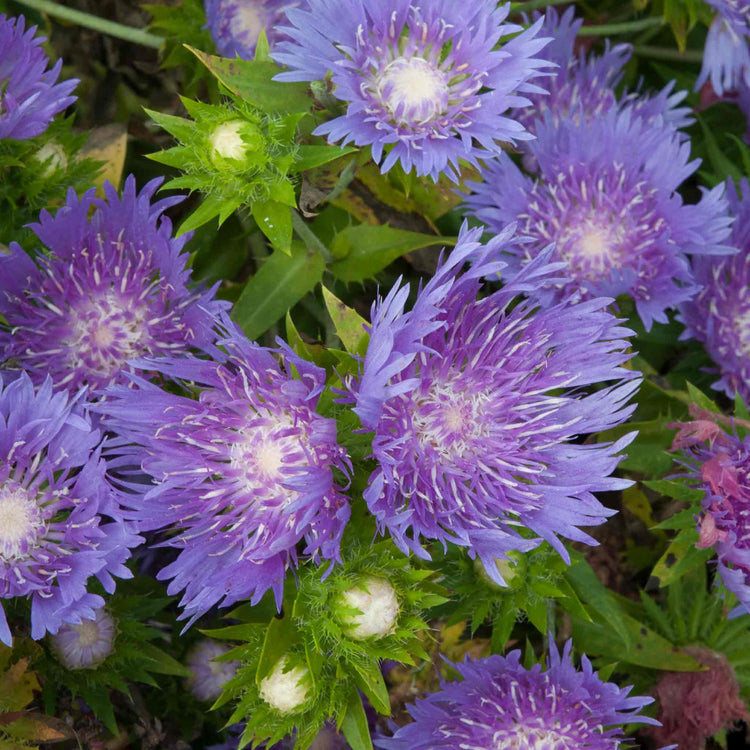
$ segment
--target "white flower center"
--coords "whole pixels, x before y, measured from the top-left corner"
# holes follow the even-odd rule
[[[28,494],[22,487],[7,488],[3,486],[0,490],[0,560],[9,561],[25,557],[33,547],[38,537],[43,533],[45,526],[40,507]]]
[[[287,671],[283,671],[288,658],[284,655],[278,662],[270,674],[261,681],[259,690],[261,698],[270,706],[282,714],[287,714],[296,710],[304,704],[308,697],[309,687],[306,681],[308,670],[300,666],[296,666]]]
[[[144,305],[132,307],[111,289],[95,298],[91,298],[70,312],[71,333],[62,343],[68,351],[70,367],[75,370],[82,369],[100,376],[110,376],[122,368],[128,360],[140,355],[147,348],[148,332],[146,324],[148,309]]]
[[[399,57],[388,64],[375,81],[375,92],[380,101],[393,117],[394,121],[399,124],[424,124],[446,113],[449,99],[449,87],[445,75],[431,62],[421,57]]]
[[[362,584],[355,588],[345,591],[342,596],[342,603],[346,606],[360,610],[360,614],[347,616],[346,623],[351,627],[346,633],[357,641],[373,636],[382,637],[392,632],[399,614],[399,602],[395,591],[392,586],[387,580],[370,576]]]
[[[85,620],[77,625],[73,625],[73,628],[76,632],[78,636],[78,645],[82,648],[87,648],[96,644],[100,636],[99,627],[96,621],[90,620]]]
[[[502,730],[495,735],[493,749],[498,750],[579,750],[579,743],[574,743],[572,739],[554,730],[528,727],[519,725],[512,730]]]
[[[230,22],[230,32],[233,37],[242,37],[246,44],[250,46],[256,43],[261,32],[266,24],[265,16],[261,12],[258,6],[258,0],[240,0],[235,9]]]
[[[490,428],[486,412],[491,396],[488,392],[479,390],[470,391],[452,378],[442,381],[434,380],[426,393],[417,395],[414,400],[414,409],[412,415],[412,428],[418,440],[422,446],[430,445],[445,458],[461,456],[475,448],[477,442],[489,436]]]
[[[585,276],[599,277],[620,266],[621,246],[626,234],[625,227],[614,222],[603,223],[600,218],[592,218],[579,222],[573,222],[562,229],[557,243],[562,257],[569,262],[574,270]]]
[[[244,142],[240,131],[244,123],[240,120],[233,120],[219,125],[212,133],[209,140],[212,148],[212,153],[220,157],[240,161],[245,159],[248,146]]]

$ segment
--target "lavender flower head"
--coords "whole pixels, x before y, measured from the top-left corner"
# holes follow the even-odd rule
[[[717,14],[709,29],[705,44],[702,68],[694,88],[699,90],[709,79],[714,90],[718,96],[744,88],[750,87],[750,0],[706,0],[716,10]]]
[[[696,280],[703,286],[694,297],[680,308],[681,318],[687,328],[682,338],[694,338],[703,343],[708,353],[718,366],[721,376],[712,386],[733,398],[738,393],[746,401],[750,400],[750,273],[750,188],[746,180],[742,181],[739,195],[730,179],[726,184],[731,216],[735,217],[729,244],[738,249],[737,254],[727,257],[694,258],[692,264]]]
[[[503,115],[510,108],[528,105],[527,94],[543,91],[531,81],[551,64],[535,56],[549,40],[538,36],[541,19],[525,31],[518,25],[505,23],[511,4],[498,8],[495,0],[480,0],[463,4],[448,0],[431,0],[417,4],[410,0],[389,0],[367,4],[359,0],[309,0],[309,10],[292,9],[286,12],[292,27],[283,29],[293,41],[279,43],[273,58],[292,69],[277,76],[278,80],[297,81],[323,80],[330,71],[335,97],[347,103],[347,113],[319,126],[315,133],[329,136],[329,141],[372,146],[372,157],[385,173],[399,161],[405,171],[438,178],[441,172],[455,178],[460,158],[475,164],[478,157],[492,156],[501,150],[500,143],[532,138],[520,123]],[[503,38],[520,32],[516,37],[498,47]]]
[[[94,619],[84,619],[78,624],[64,624],[52,638],[52,646],[62,664],[68,669],[83,669],[95,667],[105,660],[113,651],[117,630],[116,624],[105,608],[96,610]]]
[[[475,192],[467,198],[468,210],[495,232],[511,222],[518,222],[521,233],[534,239],[531,243],[507,247],[511,274],[517,272],[550,243],[556,243],[555,258],[567,263],[568,283],[540,290],[543,305],[560,299],[575,290],[584,298],[630,294],[647,331],[654,321],[667,322],[666,311],[689,299],[698,290],[686,255],[730,254],[734,250],[722,244],[731,231],[723,184],[704,194],[697,205],[685,205],[676,188],[699,167],[699,160],[689,161],[690,146],[673,130],[632,117],[630,111],[610,111],[600,118],[576,124],[569,120],[557,123],[549,115],[537,126],[538,139],[528,146],[540,169],[537,179],[526,178],[504,153],[486,167],[483,183],[467,183]]]
[[[284,34],[278,30],[278,26],[286,20],[285,15],[286,9],[301,5],[301,0],[205,0],[205,9],[208,27],[218,51],[223,57],[238,57],[249,60],[254,57],[256,44],[262,30],[265,29],[270,46],[273,47],[281,38],[286,38]]]
[[[50,375],[56,388],[64,387],[75,393],[82,384],[97,389],[114,382],[126,382],[127,361],[142,355],[178,355],[194,348],[212,351],[214,315],[227,305],[213,299],[213,291],[189,290],[188,254],[182,252],[190,234],[173,240],[170,221],[161,213],[182,199],[173,197],[150,203],[162,179],[152,181],[138,194],[133,176],[127,179],[121,199],[109,183],[105,188],[106,200],[96,199],[93,189],[79,199],[72,190],[54,218],[44,210],[38,223],[31,227],[51,253],[38,255],[37,264],[14,242],[9,253],[0,254],[0,313],[7,323],[0,327],[0,364],[6,369],[24,369],[37,385]]]
[[[628,697],[631,687],[621,688],[600,678],[584,654],[579,671],[571,662],[571,641],[567,642],[561,655],[550,638],[549,667],[544,671],[539,663],[527,670],[520,664],[521,652],[517,650],[505,656],[495,655],[454,665],[463,680],[444,683],[441,690],[408,707],[414,722],[399,729],[392,738],[376,740],[376,746],[385,750],[452,750],[456,748],[518,748],[522,750],[616,750],[625,740],[622,725],[631,723],[658,724],[654,719],[639,714],[643,707],[653,702],[652,697]]]
[[[12,638],[1,601],[23,596],[31,600],[31,634],[34,639],[42,638],[46,632],[56,633],[63,623],[80,624],[83,618],[93,619],[95,610],[104,604],[103,598],[87,591],[89,578],[96,576],[108,593],[115,590],[114,576],[129,578],[133,576],[124,564],[130,555],[130,549],[142,541],[122,519],[105,476],[105,465],[100,456],[100,433],[92,428],[88,419],[75,412],[66,392],[54,394],[51,381],[47,379],[36,392],[28,375],[23,375],[4,387],[0,381],[0,641],[10,646]]]
[[[199,700],[214,702],[221,694],[224,685],[235,676],[239,663],[235,661],[216,661],[217,658],[228,652],[230,649],[211,639],[202,639],[188,652],[186,664],[192,674],[187,679],[188,688]]]
[[[215,605],[226,606],[249,597],[255,604],[271,588],[280,604],[286,567],[296,564],[296,543],[307,540],[306,553],[329,560],[338,559],[340,538],[349,515],[349,505],[334,481],[333,469],[348,473],[347,455],[337,443],[335,421],[316,414],[315,408],[324,383],[324,371],[286,351],[283,368],[272,352],[249,341],[226,316],[226,338],[220,342],[228,353],[223,362],[190,359],[138,360],[138,366],[200,389],[198,400],[166,392],[138,376],[131,376],[132,385],[111,387],[98,411],[108,416],[107,425],[120,436],[123,446],[116,449],[127,459],[128,451],[155,483],[141,500],[127,496],[143,529],[166,529],[172,534],[162,544],[179,550],[176,560],[159,572],[160,579],[171,579],[169,595],[183,591],[184,616],[194,620]],[[130,492],[144,491],[143,486],[133,485]]]
[[[601,505],[591,492],[621,489],[631,482],[610,477],[633,434],[615,443],[580,444],[575,438],[623,423],[635,408],[626,403],[638,386],[637,374],[621,366],[629,358],[627,337],[632,334],[604,309],[610,300],[596,299],[576,304],[569,298],[543,309],[529,298],[510,308],[516,298],[552,280],[562,264],[548,264],[548,255],[541,255],[500,290],[478,300],[483,277],[496,276],[506,265],[491,258],[515,239],[512,226],[483,247],[478,241],[482,230],[462,228],[456,248],[419,293],[412,311],[403,310],[410,288],[398,284],[373,306],[371,336],[361,376],[351,384],[355,409],[366,429],[374,431],[372,454],[378,465],[363,496],[382,530],[387,529],[400,549],[428,558],[420,537],[469,546],[471,556],[479,556],[492,580],[505,585],[496,563],[510,550],[528,550],[546,539],[568,561],[569,555],[557,535],[591,544],[597,543],[578,527],[600,524],[614,512]],[[588,395],[583,388],[608,381],[612,384]],[[523,538],[516,529],[522,526],[542,538]],[[467,260],[473,261],[472,269],[459,273]]]
[[[660,122],[670,127],[681,128],[691,124],[690,108],[678,106],[688,93],[684,91],[673,93],[675,83],[671,82],[660,92],[652,96],[642,95],[638,92],[624,93],[619,99],[614,91],[632,54],[632,46],[628,44],[609,45],[608,40],[603,55],[586,54],[582,51],[576,54],[574,48],[576,37],[584,21],[575,18],[575,8],[569,8],[561,15],[551,6],[545,12],[540,34],[553,40],[539,55],[556,66],[544,83],[547,93],[529,94],[532,106],[513,111],[513,115],[532,133],[536,133],[536,123],[548,112],[555,123],[569,118],[577,122],[594,120],[611,110],[629,107],[635,116],[651,121],[661,118]],[[534,18],[540,18],[536,12]]]
[[[77,78],[56,84],[63,62],[59,59],[54,66],[48,70],[49,59],[40,45],[45,41],[45,37],[35,37],[36,25],[25,31],[25,19],[21,16],[17,18],[9,18],[0,13],[0,138],[27,139],[44,132],[55,115],[62,111],[77,98],[71,95],[77,84]]]
[[[692,406],[690,411],[695,421],[668,426],[679,428],[672,446],[672,450],[682,450],[685,464],[699,487],[706,492],[702,502],[702,513],[698,521],[699,540],[695,546],[703,549],[714,548],[718,557],[718,573],[725,587],[737,597],[739,604],[730,614],[732,618],[750,612],[750,435],[743,437],[725,432],[718,424],[719,415]]]

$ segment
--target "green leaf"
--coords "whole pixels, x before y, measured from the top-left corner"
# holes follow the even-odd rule
[[[294,173],[298,173],[324,165],[336,159],[358,151],[356,147],[343,147],[332,145],[300,145],[294,164],[289,172]]]
[[[159,674],[175,675],[176,676],[189,677],[191,673],[189,669],[171,656],[152,644],[148,643],[139,643],[139,650],[153,663],[146,666],[149,671]]]
[[[692,385],[689,381],[686,385],[689,396],[691,402],[696,404],[700,407],[713,412],[720,413],[721,411],[718,405],[699,389]]]
[[[566,571],[565,576],[572,586],[579,598],[608,622],[611,629],[622,641],[621,645],[630,646],[630,633],[623,613],[610,593],[599,580],[593,570],[586,561],[579,557]]]
[[[386,226],[373,226],[364,224],[346,228],[337,234],[331,246],[332,252],[337,259],[328,269],[339,279],[346,282],[360,282],[372,277],[402,255],[427,246],[436,245],[455,245],[457,238],[430,235],[398,229]]]
[[[706,493],[702,490],[687,486],[681,482],[673,480],[652,480],[643,482],[648,488],[674,499],[691,504],[701,500]]]
[[[354,676],[356,684],[368,698],[377,712],[383,715],[389,715],[391,710],[389,695],[379,664],[375,661],[364,664],[357,662],[352,662],[351,664],[356,672]]]
[[[274,247],[289,255],[291,254],[292,231],[292,220],[289,206],[276,201],[258,201],[252,205],[252,214],[260,229],[272,243]]]
[[[653,527],[651,529],[679,530],[684,529],[695,528],[696,524],[695,517],[697,508],[691,507],[677,513]]]
[[[491,645],[492,654],[502,654],[509,639],[518,616],[518,608],[512,599],[508,598],[505,606],[501,612],[495,617],[492,628]]]
[[[634,618],[625,615],[624,620],[627,628],[629,645],[624,648],[622,641],[613,631],[606,619],[602,622],[587,623],[571,616],[573,627],[573,638],[577,648],[589,655],[593,654],[616,659],[620,661],[649,668],[670,671],[699,671],[703,669],[701,665],[687,653],[656,633]]]
[[[729,158],[726,154],[726,150],[719,146],[711,130],[700,116],[695,115],[703,131],[705,144],[711,164],[716,175],[724,177],[728,176],[737,181],[741,180],[744,176],[744,172],[734,159]]]
[[[713,549],[699,549],[695,545],[699,538],[697,530],[693,527],[679,532],[657,563],[652,571],[652,575],[659,579],[660,586],[664,588],[669,586],[696,567],[705,563],[713,554]]]
[[[306,113],[311,109],[312,99],[308,94],[309,86],[305,83],[296,83],[273,81],[273,77],[281,72],[281,68],[272,62],[222,58],[207,54],[188,45],[189,49],[227,89],[244,100],[271,114]]]
[[[196,229],[205,224],[222,213],[223,201],[220,197],[213,195],[207,195],[200,205],[184,220],[178,229],[177,236]]]
[[[548,631],[547,612],[547,604],[545,599],[541,599],[527,604],[526,608],[526,613],[530,622],[541,634],[546,635]]]
[[[355,690],[351,691],[341,726],[342,733],[353,750],[372,750],[373,747],[366,716],[359,693]]]
[[[278,250],[270,256],[255,275],[247,283],[233,309],[233,317],[249,338],[253,339],[259,336],[278,320],[321,281],[325,267],[325,262],[320,254],[308,251],[301,243],[293,242],[290,256]]]
[[[325,303],[334,325],[337,334],[347,351],[353,354],[365,354],[369,335],[364,327],[368,323],[356,311],[346,305],[323,285],[322,290]]]
[[[298,640],[299,635],[290,616],[282,618],[273,618],[267,628],[256,674],[256,682],[259,686],[262,679],[270,673],[278,662],[289,650],[292,645]]]

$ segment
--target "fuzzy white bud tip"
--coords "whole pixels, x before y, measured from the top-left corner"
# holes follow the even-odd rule
[[[38,162],[45,164],[41,175],[46,178],[49,177],[58,170],[63,170],[67,169],[68,161],[65,151],[60,144],[51,141],[46,143],[36,152],[35,157]]]
[[[241,120],[233,120],[222,124],[215,128],[210,137],[210,142],[213,154],[219,157],[241,161],[245,159],[247,150],[247,146],[244,142],[240,131],[244,124]]]
[[[268,676],[261,680],[259,692],[262,699],[270,706],[282,714],[291,713],[300,708],[307,700],[309,691],[308,671],[305,667],[299,666],[292,667],[289,671],[284,671],[287,661],[287,657],[283,656]]]
[[[398,598],[392,585],[385,579],[374,577],[367,577],[356,587],[346,591],[342,595],[341,602],[344,606],[359,610],[361,614],[346,616],[347,633],[352,639],[361,640],[373,636],[380,638],[389,634],[394,630],[400,609]]]

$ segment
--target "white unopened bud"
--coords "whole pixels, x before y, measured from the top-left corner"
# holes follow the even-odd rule
[[[274,668],[260,683],[260,696],[267,704],[282,714],[287,714],[296,711],[307,701],[309,690],[308,669],[302,666],[295,666],[285,672],[288,657],[284,656],[277,663]]]
[[[51,637],[53,648],[62,664],[69,669],[83,669],[95,667],[105,660],[112,652],[117,632],[115,621],[104,609],[98,609],[93,620],[82,620],[80,624],[66,624],[62,625],[56,635]]]
[[[394,631],[400,608],[398,598],[394,589],[388,581],[382,578],[370,576],[365,579],[357,586],[344,592],[341,597],[341,605],[359,610],[360,614],[348,615],[344,618],[347,635],[356,640],[361,640],[373,636],[380,638],[389,634]]]
[[[67,156],[64,149],[60,144],[51,141],[46,143],[36,152],[35,156],[36,160],[44,164],[42,172],[42,177],[49,177],[57,171],[66,169],[68,164]]]
[[[223,158],[238,160],[243,160],[246,154],[247,146],[244,142],[242,137],[241,130],[244,124],[242,120],[233,120],[222,124],[215,128],[210,137],[210,142],[213,154]]]

